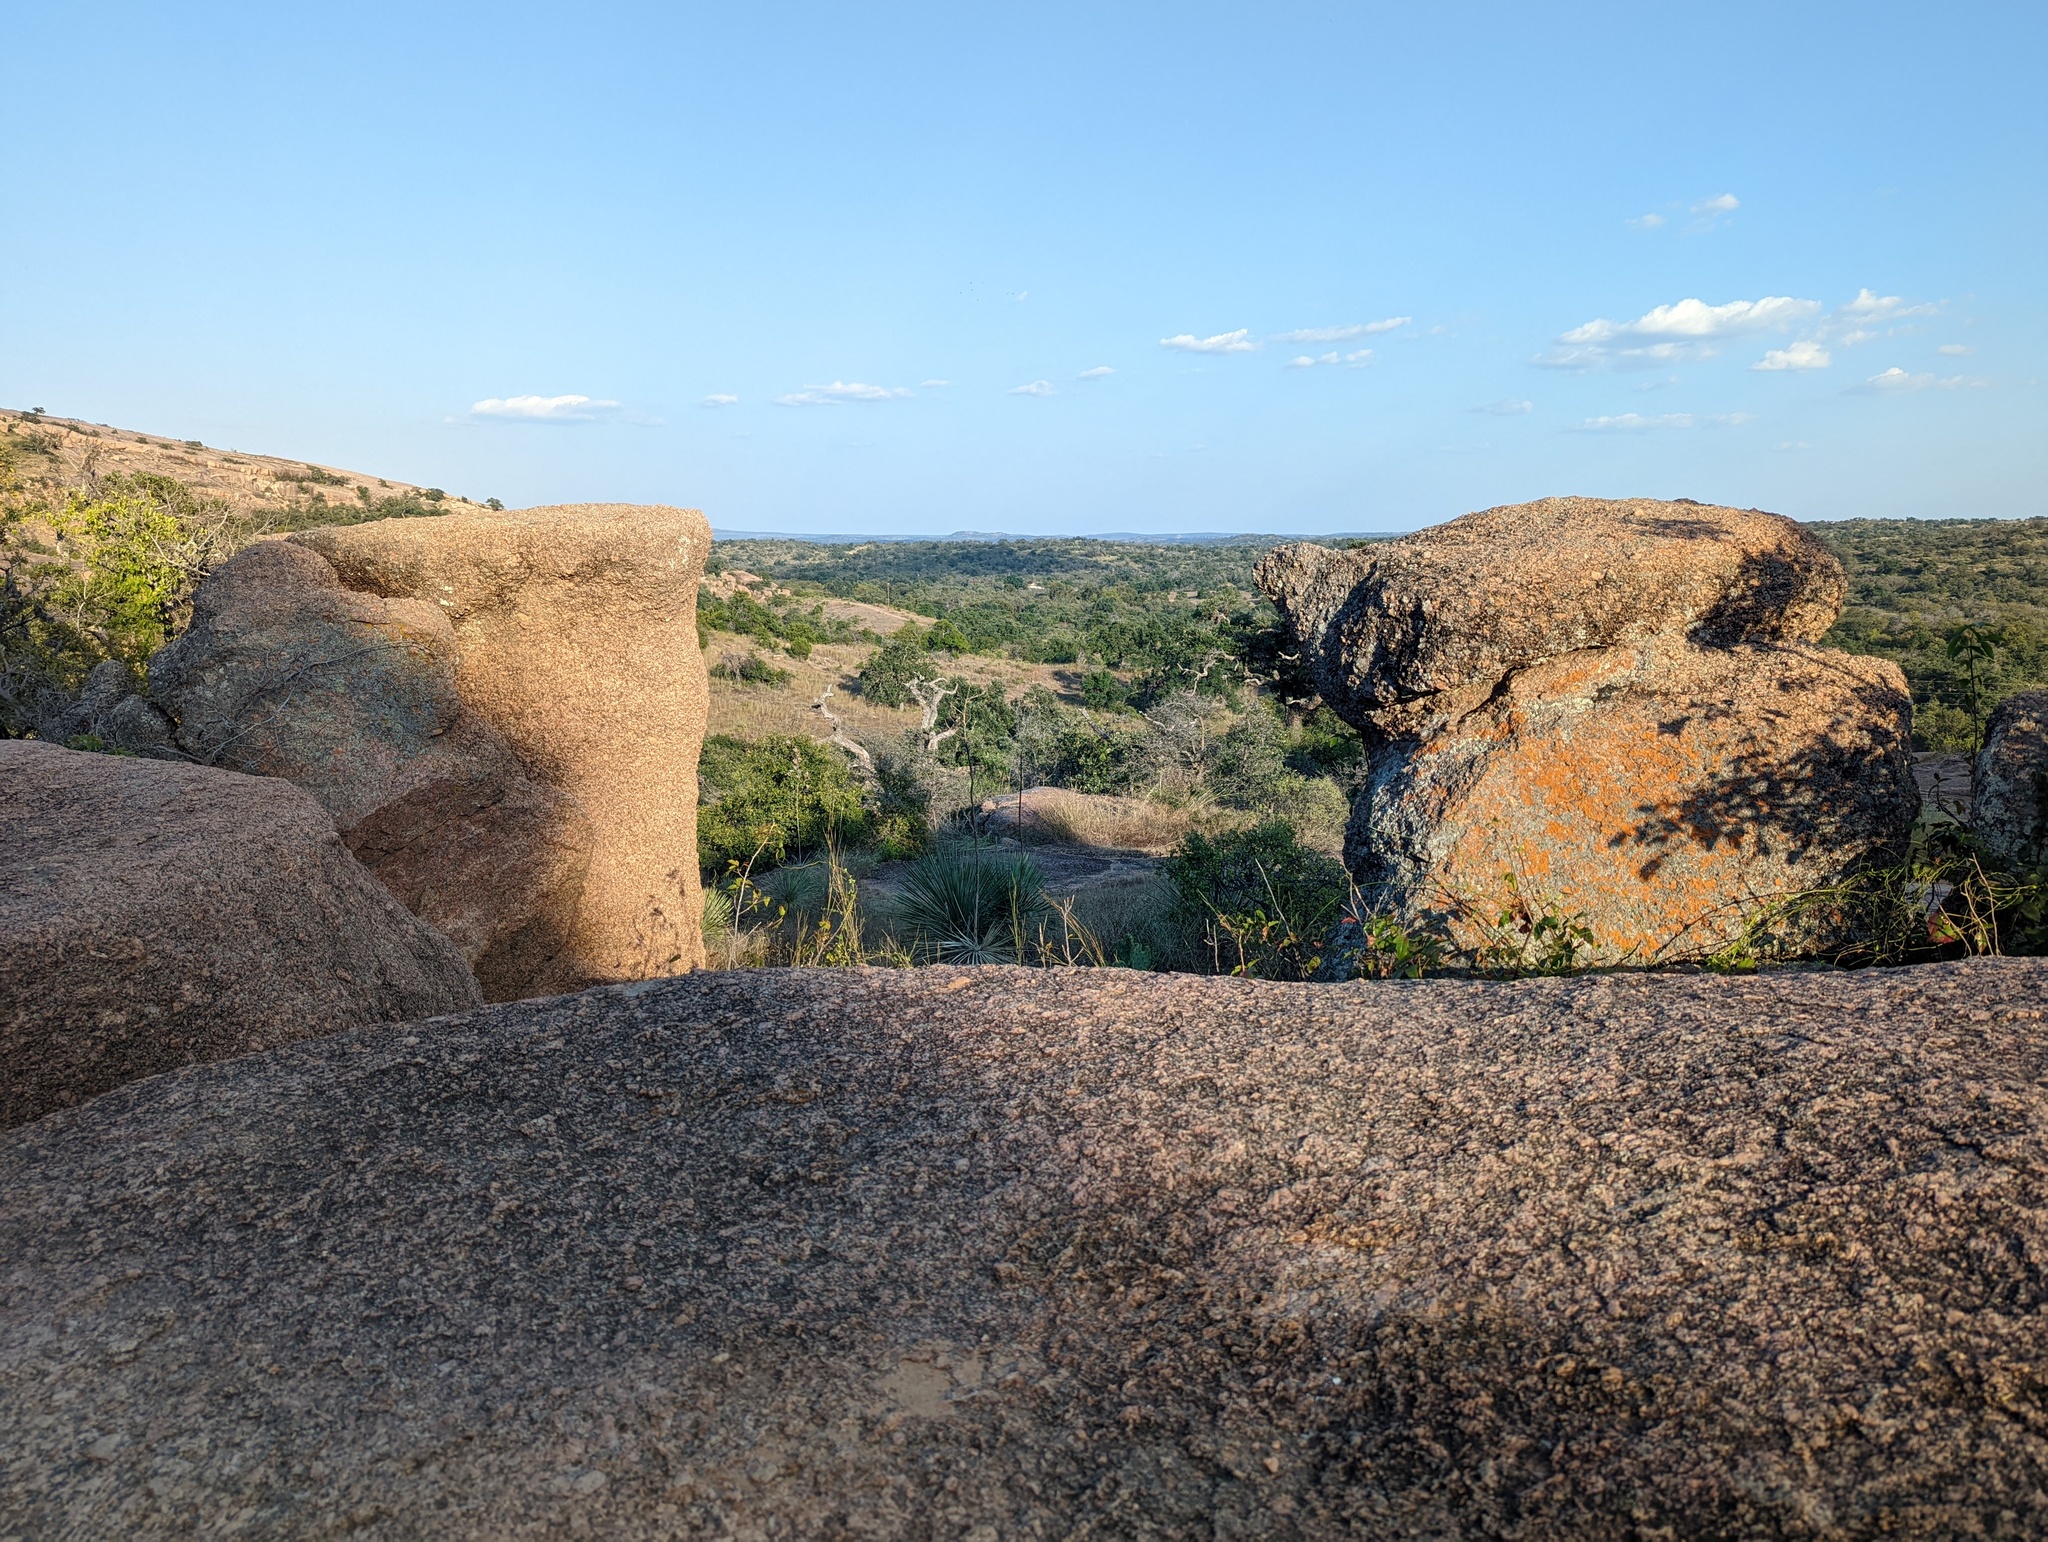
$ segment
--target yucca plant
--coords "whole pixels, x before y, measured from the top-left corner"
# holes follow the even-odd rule
[[[920,860],[907,872],[895,913],[919,962],[958,964],[1027,962],[1053,914],[1037,866],[1025,855],[998,855],[978,845],[943,847]]]

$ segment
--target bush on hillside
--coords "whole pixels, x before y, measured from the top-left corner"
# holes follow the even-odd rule
[[[136,668],[189,624],[192,595],[208,572],[260,532],[261,526],[219,500],[202,498],[172,478],[154,474],[108,475],[90,489],[71,489],[58,504],[22,492],[9,461],[0,461],[0,735],[24,736],[61,712],[95,665],[114,659]]]
[[[774,735],[755,742],[718,734],[706,739],[700,760],[699,864],[707,873],[723,873],[733,861],[763,869],[823,846],[829,836],[852,846],[864,843],[871,835],[871,816],[841,752],[800,736]]]
[[[1177,896],[1170,914],[1192,963],[1218,972],[1279,979],[1310,979],[1321,964],[1325,945],[1349,890],[1348,877],[1338,862],[1300,846],[1292,826],[1277,820],[1210,838],[1192,833],[1161,867]]]
[[[883,642],[870,656],[855,680],[855,687],[864,698],[884,707],[903,708],[911,705],[910,681],[935,678],[937,673],[923,643],[923,635],[914,624],[907,624]]]

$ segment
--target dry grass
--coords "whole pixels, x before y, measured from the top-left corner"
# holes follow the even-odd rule
[[[1022,825],[1025,840],[1158,854],[1171,850],[1198,822],[1195,812],[1143,798],[1094,795],[1054,787],[1035,787],[1024,793]],[[1018,797],[1013,792],[983,803],[992,828],[1007,834],[1016,818]]]
[[[1112,956],[1131,939],[1143,942],[1156,958],[1161,954],[1168,913],[1174,899],[1174,890],[1164,878],[1153,874],[1112,879],[1076,892],[1070,899],[1073,920],[1100,944],[1104,952]]]
[[[290,504],[310,490],[320,492],[333,504],[354,506],[359,485],[378,500],[419,490],[414,485],[307,462],[190,445],[179,440],[71,420],[0,410],[0,432],[19,457],[24,481],[52,488],[83,485],[94,475],[149,473],[173,477],[203,497],[221,499],[240,515]],[[308,483],[309,466],[339,481]],[[450,493],[448,504],[459,509],[465,501]]]

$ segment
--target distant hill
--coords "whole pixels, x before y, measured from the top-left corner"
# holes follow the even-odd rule
[[[28,412],[0,409],[0,440],[13,452],[22,482],[52,490],[89,485],[110,474],[152,474],[173,477],[204,498],[221,500],[239,514],[267,516],[276,529],[377,518],[379,505],[407,505],[387,512],[414,512],[419,504],[468,505],[469,500],[404,482],[322,464],[210,447],[201,443]]]

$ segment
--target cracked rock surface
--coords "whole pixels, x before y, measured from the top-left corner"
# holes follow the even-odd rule
[[[1300,986],[1103,971],[960,970],[704,973],[322,1038],[148,1080],[0,1136],[0,1533],[28,1536],[733,1536],[2024,1537],[2048,1528],[2048,1350],[2042,1320],[2048,1237],[2048,963],[1997,959],[1904,971]]]

